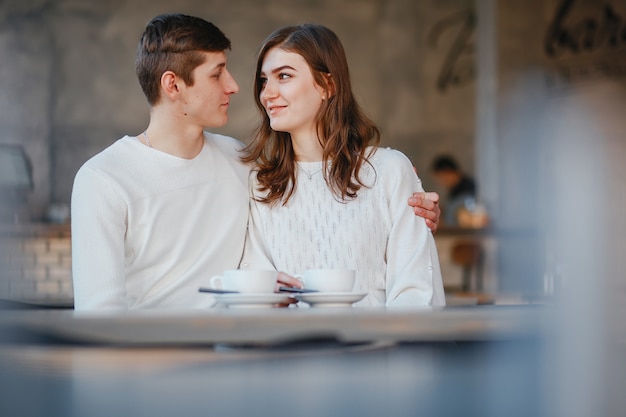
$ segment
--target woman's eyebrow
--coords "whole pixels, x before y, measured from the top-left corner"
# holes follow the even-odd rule
[[[297,70],[293,67],[288,65],[284,65],[282,66],[281,66],[271,70],[271,73],[274,74],[282,71],[286,69],[289,69],[295,71]],[[261,75],[265,75],[265,71],[261,71]]]
[[[283,66],[277,68],[272,71],[272,73],[276,73],[281,71],[285,69],[290,69],[296,71],[294,70],[296,69],[291,66],[287,65],[283,65]]]

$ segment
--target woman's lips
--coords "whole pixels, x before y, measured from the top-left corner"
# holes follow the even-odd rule
[[[288,106],[269,106],[268,109],[268,114],[272,115],[276,115],[278,113],[282,110],[286,108]]]

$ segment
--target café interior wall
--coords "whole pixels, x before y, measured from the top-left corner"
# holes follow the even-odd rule
[[[134,73],[134,56],[137,43],[146,22],[159,13],[180,12],[201,16],[217,24],[231,39],[233,47],[229,55],[229,67],[242,89],[232,100],[229,123],[216,131],[247,141],[255,125],[256,115],[251,90],[256,51],[262,40],[278,26],[304,22],[318,22],[333,28],[342,39],[348,56],[355,93],[364,109],[383,129],[382,145],[398,148],[410,157],[428,189],[442,192],[433,181],[428,168],[435,154],[446,151],[454,153],[469,172],[474,170],[475,92],[472,62],[468,54],[451,55],[460,33],[470,34],[472,22],[467,20],[473,1],[351,0],[337,2],[332,0],[212,1],[117,0],[104,2],[83,2],[72,0],[28,0],[24,2],[1,2],[0,8],[0,143],[18,143],[23,145],[33,163],[34,189],[28,198],[28,214],[19,221],[44,221],[49,204],[69,204],[73,177],[82,163],[123,135],[140,133],[148,122],[148,109]]]
[[[602,5],[592,0],[480,0],[414,1],[410,0],[286,1],[206,1],[122,0],[95,2],[32,0],[0,3],[0,143],[22,143],[33,162],[35,186],[29,200],[30,220],[42,220],[49,203],[69,203],[73,176],[83,162],[124,134],[138,134],[147,126],[148,110],[134,73],[134,55],[137,41],[146,22],[157,13],[179,11],[208,18],[224,30],[233,42],[228,64],[242,90],[233,98],[228,125],[216,130],[247,141],[257,118],[250,93],[256,51],[263,38],[278,26],[307,21],[324,23],[339,33],[348,54],[356,94],[365,110],[383,129],[383,145],[398,148],[412,159],[427,189],[443,192],[434,182],[428,168],[434,155],[446,151],[456,155],[465,169],[478,177],[481,198],[486,202],[494,225],[503,230],[529,232],[528,239],[501,240],[502,281],[528,286],[529,268],[534,278],[533,288],[542,285],[544,249],[540,230],[550,219],[544,203],[552,192],[550,179],[555,175],[550,152],[551,135],[545,127],[550,103],[574,86],[603,78],[602,72],[592,77],[563,77],[563,71],[576,71],[577,62],[608,62],[611,78],[624,83],[623,43],[611,48],[607,41],[574,54],[565,47],[556,58],[546,55],[546,39],[559,9],[568,4],[571,8],[562,24],[575,39],[582,22],[593,21],[599,27],[606,26],[606,10],[626,22],[626,7],[623,0],[607,0]],[[608,158],[618,158],[619,153],[611,152]],[[612,121],[622,127],[622,119]]]

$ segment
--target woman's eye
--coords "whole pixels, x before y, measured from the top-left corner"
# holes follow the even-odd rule
[[[265,86],[267,83],[267,78],[262,77],[260,78],[259,79],[259,83],[261,87]]]
[[[285,73],[280,73],[278,76],[279,79],[282,80],[290,78],[290,75]]]

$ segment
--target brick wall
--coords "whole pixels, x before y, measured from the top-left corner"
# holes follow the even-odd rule
[[[32,225],[14,226],[0,230],[0,298],[11,300],[40,302],[52,304],[71,304],[73,295],[71,268],[71,237],[69,225]]]

